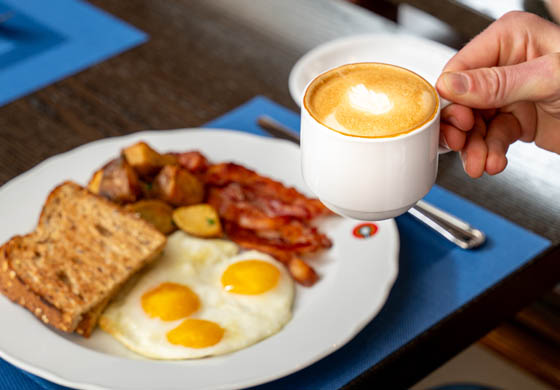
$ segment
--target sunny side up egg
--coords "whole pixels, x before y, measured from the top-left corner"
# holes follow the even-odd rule
[[[294,284],[286,270],[271,257],[258,251],[247,251],[239,254],[239,247],[230,241],[217,239],[199,239],[178,231],[171,235],[161,257],[132,284],[123,290],[105,311],[100,320],[101,327],[130,349],[146,357],[157,359],[188,359],[223,354],[244,348],[276,333],[291,319],[291,311],[294,298]]]

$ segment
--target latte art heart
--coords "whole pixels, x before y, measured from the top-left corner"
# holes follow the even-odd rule
[[[360,84],[351,87],[347,95],[350,103],[354,108],[364,111],[369,114],[378,115],[382,114],[392,109],[393,105],[386,94],[382,92],[376,92],[367,88],[365,85],[360,83]]]

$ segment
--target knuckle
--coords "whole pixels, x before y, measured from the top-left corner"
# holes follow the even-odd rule
[[[520,11],[509,11],[498,19],[498,22],[503,23],[510,25],[512,23],[529,23],[539,19],[537,16],[531,13]]]
[[[509,113],[503,113],[498,116],[502,119],[498,126],[499,136],[504,142],[511,143],[517,140],[521,135],[521,125],[518,120],[513,114]]]
[[[551,53],[546,56],[546,60],[548,64],[548,73],[549,73],[548,77],[550,81],[553,85],[556,90],[560,89],[560,53]]]
[[[542,138],[536,137],[534,140],[536,146],[542,149],[547,149],[550,147],[547,143],[542,140]],[[527,141],[530,142],[532,141]]]
[[[493,67],[485,69],[481,74],[482,78],[479,83],[479,87],[486,97],[488,103],[496,102],[495,107],[493,108],[498,108],[507,97],[508,85],[508,78],[506,72],[502,67]]]
[[[551,66],[556,72],[560,72],[560,53],[558,52],[554,53],[552,53],[547,55],[549,61]]]

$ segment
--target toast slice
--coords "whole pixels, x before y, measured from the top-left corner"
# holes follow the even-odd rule
[[[76,333],[84,337],[88,338],[91,334],[97,325],[99,319],[104,310],[109,303],[113,296],[108,296],[100,303],[83,315],[81,320],[77,326],[75,330]],[[116,289],[120,291],[120,288]],[[115,291],[115,294],[119,291]]]
[[[166,241],[165,236],[134,214],[72,182],[66,182],[56,187],[49,195],[42,210],[36,230],[28,235],[14,237],[0,248],[0,291],[10,299],[25,307],[46,323],[66,332],[77,330],[86,336],[90,333],[103,309],[113,295],[132,275],[156,258],[162,250]]]

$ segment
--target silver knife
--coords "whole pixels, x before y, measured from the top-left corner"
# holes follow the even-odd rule
[[[466,222],[446,212],[423,200],[419,200],[408,212],[448,240],[452,242],[463,249],[470,249],[478,247],[485,242],[485,234],[478,229],[474,228]],[[288,128],[269,116],[263,115],[258,118],[257,122],[260,127],[272,136],[299,144],[299,134],[293,130]]]

